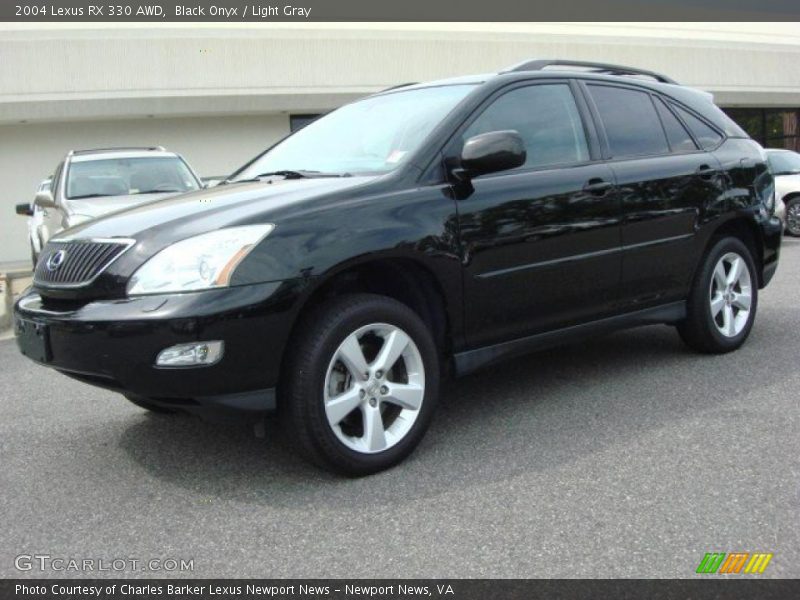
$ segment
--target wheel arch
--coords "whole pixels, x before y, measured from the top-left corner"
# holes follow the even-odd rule
[[[449,358],[453,353],[454,336],[458,334],[458,311],[451,310],[443,285],[432,269],[416,259],[396,256],[382,256],[349,263],[330,270],[325,276],[319,277],[305,293],[297,310],[287,339],[291,341],[307,315],[322,305],[326,300],[339,295],[357,293],[371,293],[392,298],[406,305],[422,319],[432,332],[444,366],[449,368]],[[288,353],[284,351],[281,372],[285,372],[284,366]]]
[[[741,240],[749,249],[756,265],[758,284],[759,288],[763,287],[764,283],[763,269],[764,265],[764,245],[760,230],[752,217],[737,215],[719,224],[710,234],[707,238],[702,252],[695,266],[694,274],[701,267],[705,258],[715,242],[721,237],[730,236]]]
[[[779,198],[785,204],[794,200],[800,199],[800,190],[795,190],[790,192],[789,192]]]

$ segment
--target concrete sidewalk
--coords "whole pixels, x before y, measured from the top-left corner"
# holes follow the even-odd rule
[[[27,287],[31,285],[32,279],[31,265],[27,262],[19,262],[15,263],[0,263],[0,340],[13,337],[12,324],[12,309],[14,301]]]

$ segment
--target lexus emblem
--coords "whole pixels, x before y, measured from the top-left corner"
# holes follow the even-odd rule
[[[67,255],[65,250],[59,250],[48,257],[46,264],[48,271],[56,271],[62,265],[65,260]]]

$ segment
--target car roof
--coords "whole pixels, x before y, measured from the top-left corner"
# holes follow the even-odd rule
[[[393,86],[374,95],[392,94],[408,90],[460,84],[497,88],[516,81],[555,77],[588,80],[611,83],[633,84],[664,95],[689,107],[730,137],[747,138],[747,133],[715,105],[713,95],[706,91],[680,84],[666,76],[652,71],[631,67],[601,63],[555,59],[553,60],[532,60],[517,64],[495,73],[470,75],[418,83]]]
[[[482,84],[495,77],[498,73],[492,73],[488,74],[473,74],[423,82],[403,84],[391,87],[377,93],[390,93],[394,91],[402,91],[432,87],[437,87],[449,85],[472,84]]]
[[[422,82],[397,85],[378,92],[374,95],[388,94],[410,90],[453,85],[478,85],[495,83],[500,85],[518,80],[542,78],[563,77],[602,81],[613,83],[631,83],[647,87],[693,105],[696,101],[713,103],[713,95],[703,90],[682,85],[660,74],[638,69],[599,63],[586,63],[573,61],[546,61],[533,60],[524,62],[495,73],[475,74]],[[596,65],[595,69],[584,65]],[[535,65],[529,70],[526,65]]]
[[[616,81],[634,78],[641,81],[650,81],[664,84],[679,85],[676,81],[665,75],[649,70],[621,65],[568,59],[529,59],[507,67],[495,73],[476,75],[469,75],[432,81],[424,83],[406,84],[395,86],[383,91],[388,92],[399,88],[432,87],[445,85],[485,83],[492,79],[499,77],[513,79],[515,74],[520,77],[528,78],[536,75],[546,77],[551,76],[555,73],[559,75],[572,77],[590,75],[598,76]]]

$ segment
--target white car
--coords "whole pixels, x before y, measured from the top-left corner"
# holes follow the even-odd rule
[[[37,234],[36,233],[42,222],[42,209],[38,208],[33,200],[29,203],[21,203],[16,205],[16,214],[30,217],[28,220],[28,234],[31,250],[31,256],[34,267],[43,246]],[[52,178],[49,177],[41,181],[37,188],[36,192],[37,196],[40,192],[50,189]]]
[[[766,149],[768,161],[775,180],[776,200],[776,215],[783,221],[786,233],[793,236],[800,236],[800,154],[789,150],[777,149]]]
[[[71,151],[57,167],[51,180],[42,181],[31,208],[24,204],[17,205],[17,213],[30,215],[29,230],[32,253],[34,261],[46,242],[59,231],[101,216],[141,204],[204,187],[200,179],[182,157],[161,147],[148,148],[114,148]]]

